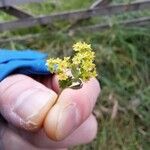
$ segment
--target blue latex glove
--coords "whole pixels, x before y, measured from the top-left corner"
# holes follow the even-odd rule
[[[6,77],[11,74],[19,73],[28,75],[35,74],[42,74],[44,75],[49,74],[51,73],[47,70],[47,66],[45,65],[45,61],[47,57],[47,55],[43,53],[35,51],[27,50],[23,51],[19,51],[11,50],[0,49],[0,81],[4,79]]]

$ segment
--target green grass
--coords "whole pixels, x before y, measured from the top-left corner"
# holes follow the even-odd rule
[[[74,35],[69,35],[63,31],[69,24],[65,22],[60,22],[55,24],[50,29],[46,27],[37,27],[9,32],[0,33],[0,38],[13,38],[13,36],[18,36],[22,37],[28,34],[32,35],[39,34],[36,38],[31,38],[21,41],[13,41],[1,43],[1,48],[15,49],[19,49],[21,50],[26,48],[37,49],[49,53],[50,56],[66,56],[72,53],[71,47],[74,42],[81,40],[91,43],[96,53],[96,62],[98,74],[98,79],[101,83],[102,91],[100,97],[97,102],[95,110],[99,125],[97,137],[92,143],[73,148],[75,150],[92,150],[90,149],[99,150],[148,150],[150,146],[150,97],[150,28],[139,28],[135,27],[131,28],[124,28],[116,25],[105,31],[97,31],[97,33],[89,33],[81,32]],[[88,7],[93,0],[87,0],[83,1],[77,0],[70,0],[68,4],[64,1],[50,1],[41,5],[41,4],[24,5],[23,8],[30,11],[36,15],[39,14],[48,14],[49,12],[53,12],[83,8]],[[82,23],[83,26],[96,23],[94,22],[99,22],[104,19],[114,21],[123,20],[126,18],[134,18],[139,16],[145,16],[149,15],[149,11],[143,11],[145,12],[131,13],[117,16],[95,19]],[[115,119],[111,120],[111,111],[115,100],[119,103],[119,110]],[[3,14],[0,14],[0,19],[9,19],[9,17]],[[107,110],[109,111],[103,111],[102,106]],[[35,8],[40,8],[40,12]],[[117,0],[113,2],[121,2]]]

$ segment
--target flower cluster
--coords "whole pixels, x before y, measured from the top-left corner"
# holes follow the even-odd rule
[[[73,50],[76,52],[72,60],[72,64],[77,68],[78,68],[79,74],[79,78],[80,78],[84,81],[86,81],[90,79],[88,78],[95,77],[97,75],[96,72],[96,68],[94,63],[93,62],[95,57],[95,53],[92,50],[91,45],[89,45],[84,42],[82,43],[83,42],[79,42],[73,45]]]
[[[58,79],[60,80],[64,80],[68,79],[69,75],[67,74],[67,70],[71,69],[70,68],[70,60],[69,62],[70,58],[71,57],[64,57],[64,59],[56,58],[57,59],[52,58],[48,59],[47,62],[48,69],[51,73],[55,73],[58,74]]]
[[[86,81],[90,79],[91,77],[95,77],[97,76],[96,71],[96,67],[94,63],[95,54],[92,50],[91,45],[87,44],[84,42],[79,42],[73,45],[73,49],[75,53],[73,57],[64,57],[64,59],[57,58],[55,59],[51,58],[47,60],[47,62],[48,70],[52,73],[56,73],[58,76],[59,82],[61,87],[64,88],[68,86],[72,86],[75,82],[81,83],[81,81]]]

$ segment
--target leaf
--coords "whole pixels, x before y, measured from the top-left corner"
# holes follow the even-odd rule
[[[59,80],[59,84],[62,89],[66,89],[64,88],[68,87],[72,85],[72,77],[70,77],[66,80]]]
[[[71,72],[73,76],[75,79],[79,78],[79,74],[80,74],[78,69],[77,66],[73,65],[71,69]]]

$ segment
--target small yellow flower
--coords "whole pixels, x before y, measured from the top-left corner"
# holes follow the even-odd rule
[[[92,77],[96,77],[97,75],[96,71],[96,67],[94,63],[95,53],[93,52],[90,44],[86,44],[85,42],[77,42],[77,43],[73,45],[73,49],[75,52],[74,57],[73,55],[72,59],[69,57],[64,57],[63,59],[57,58],[56,59],[50,58],[46,63],[50,72],[52,73],[56,73],[58,76],[59,81],[60,85],[64,88],[71,85],[72,84],[76,81],[86,81],[90,79]]]
[[[58,74],[58,79],[60,80],[64,80],[68,79],[67,73],[66,75],[64,72]]]
[[[84,42],[77,42],[77,43],[73,45],[73,50],[76,51],[82,52],[85,51],[91,51],[92,49],[91,50],[91,45]]]

